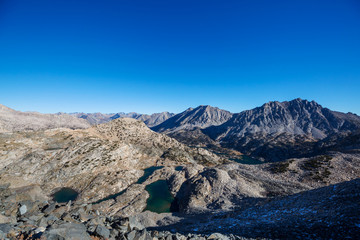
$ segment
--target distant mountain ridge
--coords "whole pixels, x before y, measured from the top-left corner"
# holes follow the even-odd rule
[[[249,135],[262,134],[267,135],[277,133],[275,134],[285,133],[295,135],[304,135],[316,139],[322,139],[333,133],[345,131],[353,131],[360,128],[360,117],[351,113],[346,114],[332,111],[323,107],[314,101],[309,102],[308,100],[296,99],[295,100],[282,102],[270,102],[265,104],[260,107],[234,114],[230,120],[219,126],[210,127],[205,130],[211,137],[217,140],[221,140],[234,137],[240,138]]]
[[[105,114],[101,113],[97,112],[99,113],[70,113],[70,115],[75,116],[79,118],[85,119],[86,121],[92,125],[105,123],[111,120],[111,117],[115,114],[113,113],[109,114]]]
[[[0,132],[9,132],[29,130],[36,130],[60,128],[81,129],[88,128],[92,125],[103,124],[119,118],[133,118],[144,122],[149,127],[156,126],[176,114],[166,112],[150,114],[141,114],[133,112],[127,113],[122,112],[105,114],[100,112],[94,113],[85,113],[81,112],[69,113],[65,113],[61,112],[53,114],[44,114],[36,112],[23,112],[15,110],[0,104]]]
[[[321,150],[318,146],[338,146],[336,136],[340,134],[342,139],[353,132],[360,130],[360,118],[357,114],[336,112],[322,106],[314,101],[304,100],[299,98],[289,101],[279,102],[275,101],[266,103],[259,107],[241,112],[232,114],[230,112],[209,106],[200,106],[196,108],[191,108],[168,119],[162,123],[152,128],[152,130],[164,133],[184,143],[191,145],[214,147],[220,146],[231,149],[269,161],[274,161],[286,159],[290,157],[296,157],[305,156]],[[331,139],[331,143],[326,143]]]
[[[285,159],[291,157],[297,157],[306,156],[322,149],[317,148],[315,143],[332,135],[349,134],[360,129],[360,117],[355,114],[335,112],[323,107],[314,101],[310,101],[299,99],[282,102],[270,102],[265,104],[260,107],[234,114],[232,118],[223,124],[218,126],[212,126],[201,131],[215,141],[220,143],[224,147],[235,149],[241,152],[273,161]]]
[[[207,105],[202,105],[195,108],[190,108],[178,114],[165,112],[148,115],[133,112],[127,113],[122,112],[110,114],[97,113],[45,114],[27,112],[22,113],[0,105],[0,131],[15,131],[44,129],[64,127],[69,128],[86,128],[92,125],[104,123],[120,118],[132,118],[142,121],[155,132],[164,133],[187,145],[211,148],[218,152],[224,152],[220,149],[230,149],[268,161],[277,161],[295,157],[309,156],[333,149],[352,149],[359,144],[360,118],[357,114],[336,112],[322,106],[314,101],[304,100],[299,98],[289,101],[279,102],[275,101],[269,102],[250,110],[234,113]]]
[[[216,126],[221,124],[225,122],[231,118],[233,114],[228,111],[207,105],[202,105],[194,109],[189,108],[183,112],[176,115],[170,118],[158,125],[151,129],[157,132],[162,132],[166,133],[173,132],[185,129],[204,128],[211,126]]]
[[[105,123],[120,118],[131,118],[139,120],[144,122],[148,127],[152,127],[157,125],[161,123],[176,114],[166,112],[150,114],[152,115],[144,114],[142,114],[134,112],[127,113],[121,112],[118,113],[112,113],[108,114],[98,113],[70,113],[70,115],[76,116],[76,117],[84,119],[90,123],[92,125]]]
[[[57,114],[43,114],[35,112],[25,112],[17,111],[0,104],[0,132],[12,132],[16,131],[37,130],[45,129],[62,128],[81,129],[90,127],[89,123],[83,119],[80,119],[76,117],[61,113]]]

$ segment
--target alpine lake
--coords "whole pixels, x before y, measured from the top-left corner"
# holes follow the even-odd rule
[[[160,213],[173,212],[177,211],[176,200],[174,196],[171,193],[166,180],[158,180],[146,186],[145,189],[149,194],[149,198],[147,200],[147,205],[144,211],[148,210],[152,212]],[[57,202],[61,203],[76,200],[78,194],[75,190],[68,187],[64,187],[59,190],[52,195],[53,199]],[[145,182],[156,170],[163,168],[162,166],[154,166],[144,169],[144,175],[138,179],[137,184],[141,184]],[[261,161],[250,157],[245,155],[244,155],[239,158],[233,159],[229,159],[242,164],[248,164],[252,165],[257,164],[261,164]],[[118,193],[110,195],[94,203],[99,203],[110,199],[114,199],[118,196],[124,193],[126,189]],[[183,168],[183,166],[176,166],[175,170],[180,172]]]

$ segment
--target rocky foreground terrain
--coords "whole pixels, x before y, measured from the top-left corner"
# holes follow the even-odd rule
[[[19,128],[18,122],[28,122],[28,115],[17,114],[16,128],[8,128],[0,134],[0,239],[221,239],[356,239],[360,234],[360,137],[356,115],[335,113],[325,109],[315,103],[297,99],[291,102],[266,104],[253,112],[260,112],[256,118],[247,112],[240,122],[234,121],[240,116],[207,106],[186,110],[186,114],[164,120],[163,128],[173,122],[179,125],[167,128],[164,134],[151,131],[143,121],[127,118],[118,118],[109,122],[84,128],[65,125],[41,125],[40,129],[34,125],[27,129]],[[242,153],[228,145],[228,141],[221,141],[206,133],[213,119],[220,130],[233,123],[247,122],[245,126],[226,130],[224,137],[242,129],[254,129],[252,154],[270,157],[261,164],[244,164],[237,162]],[[149,208],[150,200],[165,192],[171,196],[164,210],[151,210],[164,206]],[[65,188],[76,192],[75,198],[63,202],[54,197]],[[259,131],[268,143],[261,145],[255,136]],[[159,193],[148,187],[162,182]],[[242,141],[242,136],[233,135],[233,144]],[[282,152],[285,157],[272,161]]]
[[[149,211],[142,212],[143,207],[138,205],[139,210],[126,217],[126,213],[110,214],[104,206],[110,201],[121,201],[126,198],[122,195],[113,200],[109,200],[102,203],[93,203],[84,201],[80,198],[74,202],[62,203],[56,203],[51,198],[40,186],[35,185],[13,188],[8,184],[0,186],[0,237],[6,239],[145,239],[281,239],[356,239],[360,231],[360,182],[359,178],[351,181],[343,181],[345,179],[352,179],[358,172],[348,176],[337,175],[342,182],[334,185],[328,185],[327,181],[319,182],[310,177],[306,184],[287,184],[280,176],[272,181],[276,185],[259,180],[266,178],[274,171],[279,174],[279,167],[271,164],[262,167],[261,176],[257,179],[248,179],[249,183],[235,183],[243,174],[253,167],[244,170],[242,165],[232,163],[224,165],[221,170],[213,167],[203,168],[199,166],[187,166],[177,175],[174,170],[169,182],[173,191],[178,187],[176,178],[192,175],[185,185],[189,189],[184,196],[180,195],[185,193],[179,189],[179,202],[183,202],[179,212],[157,214]],[[157,178],[166,176],[171,171],[164,168],[157,171],[145,181],[145,185]],[[304,159],[298,164],[294,164],[284,171],[293,171],[300,166],[307,166],[309,159]],[[343,161],[339,159],[334,159],[334,166]],[[359,163],[359,159],[347,159],[347,161]],[[273,191],[262,194],[263,188]],[[131,195],[131,199],[135,200],[137,195]],[[308,174],[299,173],[299,176],[308,176]],[[237,202],[230,203],[235,196]],[[230,174],[236,179],[228,179]],[[242,189],[233,190],[241,185]],[[358,169],[358,165],[354,165],[353,169]],[[304,191],[311,188],[315,190]]]
[[[357,239],[359,233],[360,223],[359,215],[360,211],[360,180],[351,181],[338,184],[281,198],[267,199],[254,199],[236,210],[223,212],[200,213],[191,215],[177,214],[157,214],[147,211],[128,218],[106,216],[92,204],[68,203],[60,204],[47,199],[38,187],[32,186],[14,189],[10,189],[3,185],[0,189],[0,207],[5,215],[0,215],[0,238],[6,239],[132,239],[253,239],[346,239]]]

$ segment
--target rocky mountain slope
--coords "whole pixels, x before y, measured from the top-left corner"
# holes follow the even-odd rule
[[[143,119],[138,119],[144,121],[145,124],[149,127],[153,127],[158,125],[170,118],[174,116],[176,114],[167,112],[163,112],[161,113],[156,113],[149,115],[145,115],[147,116],[146,119],[142,120]],[[144,114],[143,116],[145,116]]]
[[[259,134],[264,135],[278,134],[285,133],[293,135],[301,135],[315,139],[322,139],[334,133],[353,131],[360,128],[360,117],[350,113],[346,114],[332,111],[320,105],[313,101],[310,102],[306,100],[297,99],[287,102],[269,102],[260,107],[233,115],[231,119],[220,126],[210,128],[207,131],[211,137],[220,140],[226,140],[228,138],[241,138],[250,135],[255,135]]]
[[[106,124],[102,124],[83,130],[57,129],[42,131],[10,133],[0,133],[0,180],[2,184],[9,183],[12,188],[33,185],[38,185],[51,195],[57,188],[70,186],[80,193],[80,200],[93,202],[112,194],[117,193],[125,189],[141,177],[145,168],[156,165],[167,166],[195,163],[201,163],[207,165],[212,165],[222,163],[222,159],[203,149],[192,149],[165,135],[152,132],[143,122],[133,119],[120,118]]]
[[[194,109],[190,108],[183,112],[172,117],[151,129],[155,131],[165,133],[183,143],[192,146],[205,147],[215,152],[228,155],[231,150],[235,150],[244,154],[266,161],[279,161],[294,157],[305,157],[324,153],[328,150],[330,145],[337,145],[337,149],[347,149],[349,142],[344,140],[348,135],[352,135],[353,142],[357,135],[353,133],[360,130],[360,117],[355,114],[335,112],[323,107],[316,102],[299,99],[284,102],[270,102],[253,109],[234,114],[209,106],[200,106]]]
[[[0,132],[9,132],[29,130],[51,129],[58,128],[62,128],[79,129],[87,128],[91,125],[84,120],[71,116],[67,114],[43,114],[35,112],[24,112],[16,111],[0,104]]]
[[[319,105],[315,101],[310,102],[306,100],[297,99],[287,102],[269,102],[260,107],[250,110],[235,114],[231,119],[219,126],[212,126],[203,130],[203,133],[207,135],[215,141],[221,143],[222,146],[235,149],[241,152],[262,158],[269,161],[282,160],[291,157],[298,157],[314,154],[315,143],[332,135],[345,134],[349,134],[360,129],[360,117],[354,114],[348,113],[346,114],[332,111]]]
[[[232,113],[218,108],[209,106],[200,106],[194,109],[190,108],[181,113],[178,114],[172,117],[160,124],[152,128],[154,131],[168,133],[178,131],[184,129],[204,128],[206,127],[219,125],[225,122],[231,118]]]
[[[309,158],[293,159],[284,162],[255,165],[248,165],[233,163],[224,164],[220,166],[203,168],[202,166],[195,167],[188,173],[186,168],[181,172],[169,179],[173,190],[180,203],[179,210],[186,212],[202,212],[208,210],[226,210],[233,209],[240,205],[247,198],[265,198],[288,195],[345,181],[351,180],[360,177],[360,154],[347,154],[334,152],[332,155],[321,155]],[[179,182],[183,182],[178,190]]]

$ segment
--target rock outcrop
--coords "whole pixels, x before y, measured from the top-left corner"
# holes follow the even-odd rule
[[[200,233],[207,232],[205,233],[217,232],[251,238],[280,239],[341,239],[346,238],[353,239],[357,239],[360,233],[360,224],[358,217],[360,213],[360,179],[358,178],[353,180],[325,187],[299,193],[288,196],[262,199],[252,198],[248,199],[238,209],[222,212],[215,212],[203,214],[195,214],[190,218],[184,218],[171,224],[159,221],[158,227],[149,228],[152,230],[167,230],[188,232],[193,231]]]
[[[333,152],[332,155],[320,155],[309,158],[291,159],[284,162],[253,165],[249,165],[234,163],[229,163],[214,167],[204,167],[200,165],[192,165],[184,166],[182,170],[175,172],[169,177],[165,177],[169,182],[170,188],[178,200],[180,212],[195,213],[219,210],[231,210],[243,205],[249,198],[254,199],[262,199],[289,195],[338,183],[355,179],[360,177],[360,154],[352,153],[337,153]]]
[[[139,239],[182,239],[186,240],[197,239],[239,240],[254,239],[356,239],[360,232],[359,216],[360,202],[360,179],[353,180],[288,196],[262,199],[254,198],[249,198],[238,208],[227,211],[214,211],[203,213],[184,214],[170,213],[157,214],[146,211],[127,218],[108,216],[91,204],[83,204],[75,202],[57,203],[46,199],[44,194],[36,186],[17,189],[10,189],[5,185],[0,186],[0,221],[0,239],[124,239],[128,240]],[[33,193],[38,193],[37,197],[33,197]]]

